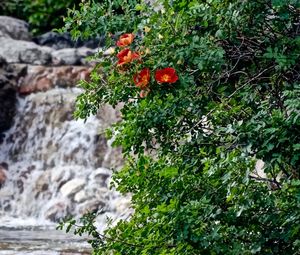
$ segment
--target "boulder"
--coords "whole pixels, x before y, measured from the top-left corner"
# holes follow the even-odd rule
[[[38,36],[34,38],[33,39],[34,42],[40,45],[45,46],[52,47],[52,48],[57,50],[67,48],[73,48],[86,47],[94,49],[98,47],[102,47],[105,46],[105,38],[104,36],[93,39],[85,40],[78,39],[77,41],[72,40],[71,35],[68,33],[64,33],[48,32],[46,33]]]
[[[68,48],[55,51],[52,52],[52,61],[53,65],[77,65],[86,64],[85,58],[94,54],[95,52],[96,51],[91,49],[84,47],[80,48]]]
[[[0,165],[0,188],[5,184],[7,177],[6,172],[3,166],[2,168]]]
[[[51,172],[50,171],[46,171],[42,173],[37,179],[35,183],[35,191],[38,193],[43,192],[47,190],[48,190],[49,185],[50,181],[50,176]]]
[[[45,219],[55,222],[57,222],[61,219],[65,217],[65,216],[69,214],[69,211],[70,207],[64,202],[58,202],[50,206],[46,211],[44,215]]]
[[[45,91],[52,88],[56,86],[59,87],[70,87],[75,86],[79,80],[88,80],[91,70],[91,68],[79,66],[60,66],[56,67],[34,66],[29,65],[27,71],[27,75],[22,80],[19,85],[19,94],[28,94],[37,92],[41,91]]]
[[[129,197],[123,197],[125,198],[120,198],[115,201],[114,200],[114,204],[117,214],[125,214],[130,212],[131,210],[131,201]]]
[[[111,171],[109,169],[103,168],[98,168],[90,174],[89,179],[94,181],[100,185],[102,187],[106,187],[108,183],[107,182],[111,175]]]
[[[22,77],[26,75],[27,71],[27,69],[26,65],[22,64],[8,64],[6,60],[2,57],[0,55],[0,90],[4,88],[5,86],[6,88],[9,86],[15,88],[16,88],[19,81]]]
[[[52,63],[55,65],[79,65],[80,63],[80,59],[78,55],[77,54],[77,50],[74,48],[65,48],[67,49],[63,49],[52,52]]]
[[[75,178],[77,179],[71,179],[73,180],[69,181],[62,186],[60,190],[61,194],[65,197],[70,197],[72,196],[83,188],[86,183],[87,182],[83,179]]]
[[[96,187],[92,189],[89,193],[92,197],[92,195],[97,199],[103,200],[108,200],[110,199],[111,191],[108,187],[99,187],[99,184],[96,184]]]
[[[106,203],[105,201],[97,200],[90,200],[80,205],[78,208],[80,214],[85,214],[89,212],[99,212],[101,210],[106,211]]]
[[[52,49],[48,47],[42,47],[32,42],[16,40],[15,39],[0,37],[0,57],[4,58],[7,63],[22,63],[38,65],[46,65],[51,63],[51,53]]]
[[[31,38],[31,36],[28,29],[29,27],[28,23],[24,21],[14,18],[6,16],[0,16],[0,37],[12,38],[12,39],[29,41]]]
[[[74,199],[75,202],[80,203],[81,203],[85,201],[89,198],[85,191],[83,190],[79,191],[79,192],[75,194]]]
[[[67,33],[61,34],[54,32],[51,31],[33,38],[33,41],[39,45],[51,47],[58,50],[61,49],[66,48],[70,48],[74,46],[74,42],[71,40],[71,36],[68,34]]]

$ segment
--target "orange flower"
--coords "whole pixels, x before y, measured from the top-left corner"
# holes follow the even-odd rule
[[[145,89],[147,86],[150,80],[150,70],[149,68],[145,68],[143,69],[137,74],[133,77],[133,78],[135,85],[141,89]]]
[[[130,62],[135,59],[139,58],[139,54],[135,52],[133,52],[127,48],[128,49],[124,49],[117,54],[117,57],[119,60],[117,64],[119,66],[123,65]]]
[[[162,70],[157,70],[155,73],[155,78],[158,83],[175,83],[178,79],[178,77],[176,73],[176,70],[173,68],[167,67],[169,68],[160,69]]]
[[[124,34],[120,36],[118,41],[117,42],[117,46],[122,47],[128,46],[129,45],[133,42],[134,36],[134,34],[130,33],[126,34]]]

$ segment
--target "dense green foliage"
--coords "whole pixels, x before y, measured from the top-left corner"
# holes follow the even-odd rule
[[[0,2],[0,15],[6,15],[16,17],[20,19],[25,20],[30,24],[30,27],[33,33],[38,33],[47,32],[54,28],[62,27],[63,23],[63,17],[67,15],[67,8],[72,8],[79,5],[78,4],[82,1],[78,0],[16,0],[9,1],[4,1]]]
[[[92,226],[93,214],[83,218],[83,227],[76,228],[79,234],[86,231],[92,234],[94,254],[162,254],[297,254],[300,249],[300,39],[300,2],[296,0],[221,0],[177,0],[169,1],[160,1],[163,7],[159,12],[144,4],[137,4],[136,9],[140,15],[126,20],[125,16],[113,15],[106,23],[106,32],[134,33],[136,37],[129,47],[141,55],[141,59],[118,67],[116,55],[107,57],[95,68],[91,82],[81,82],[85,92],[78,98],[76,117],[84,118],[95,113],[101,104],[108,103],[115,105],[122,102],[122,119],[107,134],[115,139],[115,145],[122,146],[126,164],[120,172],[114,174],[114,181],[119,191],[132,193],[132,205],[135,211],[130,220],[120,222],[102,235]],[[97,8],[94,4],[85,6],[86,12],[71,12],[67,24],[74,36],[92,32],[105,18],[97,15]],[[144,97],[139,96],[140,89],[134,84],[133,76],[146,66],[151,71],[150,92]],[[171,84],[157,82],[154,78],[155,70],[168,67],[175,68],[180,80]],[[257,159],[265,161],[264,173],[256,173],[255,166]],[[78,26],[78,17],[84,21],[85,27]],[[121,50],[117,46],[115,54]],[[90,7],[93,11],[88,15]]]
[[[139,12],[135,8],[139,1],[140,0],[113,0],[115,1],[107,0],[101,0],[103,1],[86,2],[88,3],[81,4],[79,10],[69,10],[69,16],[65,18],[65,27],[61,31],[70,31],[74,39],[76,39],[80,37],[85,39],[91,37],[95,37],[99,35],[105,34],[116,33],[122,31],[126,31],[130,32],[134,30],[138,23],[140,19],[138,16]]]
[[[99,36],[108,31],[113,33],[121,30],[125,28],[132,30],[136,25],[136,20],[140,19],[135,15],[140,13],[135,8],[139,1],[135,0],[126,1],[126,5],[123,5],[123,0],[97,0],[92,3],[79,0],[22,0],[2,1],[0,0],[0,15],[6,15],[19,18],[28,22],[33,33],[36,34],[59,28],[65,25],[64,31],[71,31],[74,38],[80,37],[86,39]],[[72,17],[68,16],[68,13],[71,13]]]

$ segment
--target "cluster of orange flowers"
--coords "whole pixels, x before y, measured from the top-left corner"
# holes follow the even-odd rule
[[[148,86],[150,81],[151,76],[150,73],[151,73],[149,68],[144,68],[133,77],[133,80],[136,86],[141,89],[140,97],[145,97],[150,91]],[[157,70],[155,72],[155,80],[159,83],[175,83],[178,79],[175,68],[168,67],[163,69]],[[131,51],[129,48],[123,48],[117,55],[118,61],[117,66],[121,66],[128,63],[132,62],[132,61],[140,58],[139,53]],[[134,38],[134,34],[128,33],[129,34],[124,34],[120,36],[119,40],[117,42],[117,46],[122,48],[129,46],[133,42]]]

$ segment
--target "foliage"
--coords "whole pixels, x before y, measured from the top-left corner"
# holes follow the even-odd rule
[[[96,67],[89,82],[82,82],[85,93],[78,97],[76,116],[81,119],[96,113],[101,104],[108,103],[114,106],[122,103],[122,120],[107,132],[109,137],[114,137],[115,145],[122,146],[126,164],[120,172],[114,174],[114,183],[119,191],[132,193],[132,205],[135,211],[129,221],[122,221],[95,237],[94,254],[169,254],[297,254],[300,249],[300,32],[300,3],[296,0],[262,0],[258,1],[242,0],[223,1],[217,0],[181,0],[161,1],[162,8],[158,11],[142,2],[135,7],[140,13],[139,17],[130,17],[127,24],[120,25],[126,16],[122,15],[107,19],[106,32],[134,33],[135,38],[128,48],[140,58],[132,58],[125,64],[120,65],[120,54],[125,48],[117,47],[114,54],[103,59]],[[88,34],[103,23],[97,12],[98,5],[86,4],[81,11],[70,13],[69,22],[73,17],[74,23],[67,23],[67,27],[73,31],[73,35]],[[165,68],[175,69],[179,79],[171,78],[165,83],[154,74]],[[254,170],[258,158],[264,161],[264,172]],[[76,17],[84,20],[86,30],[80,31]],[[144,83],[136,79],[137,75],[145,78]],[[95,18],[90,22],[89,9]]]
[[[139,1],[137,0],[103,0],[98,2],[88,2],[80,4],[79,10],[69,9],[68,15],[65,19],[65,25],[63,31],[70,31],[74,39],[76,39],[80,37],[85,39],[90,37],[94,37],[100,34],[105,34],[106,35],[123,31],[133,31],[134,27],[138,24],[140,19],[139,14],[135,8],[135,7]]]
[[[47,32],[54,28],[61,27],[63,24],[63,17],[67,15],[67,8],[72,8],[77,5],[82,1],[78,0],[63,0],[65,1],[57,0],[14,0],[12,1],[5,1],[0,4],[0,13],[6,15],[13,16],[27,21],[30,25],[32,32],[36,34],[36,33]]]

